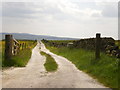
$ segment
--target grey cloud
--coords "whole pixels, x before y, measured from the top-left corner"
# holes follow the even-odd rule
[[[105,2],[82,2],[84,3],[78,2],[80,3],[76,2],[77,5],[79,5],[79,7],[84,9],[85,8],[90,8],[94,10],[94,9],[97,10],[101,10],[102,12],[101,13],[103,17],[109,17],[110,18],[119,16],[118,15],[117,11],[118,13],[118,3],[116,2],[107,2],[103,1]],[[100,15],[98,14],[93,14],[92,17],[100,17]]]
[[[60,8],[59,9],[57,5],[49,5],[47,2],[47,4],[43,1],[41,2],[40,2],[37,4],[35,4],[31,2],[9,2],[3,3],[2,8],[3,6],[2,15],[4,17],[11,17],[15,18],[13,17],[20,18],[40,18],[40,16],[36,16],[33,14],[40,14],[44,16],[45,15],[52,15],[53,18],[59,20],[76,20],[76,17],[69,14],[67,14],[61,11]],[[116,7],[118,6],[114,6],[117,4],[112,3],[114,4],[110,3],[111,4],[107,3],[105,5],[97,6],[96,5],[93,1],[93,3],[86,3],[76,2],[79,4],[76,4],[80,7],[79,8],[85,9],[85,7],[94,9],[95,8],[97,10],[102,10],[102,13],[101,13],[103,17],[117,17],[117,9]],[[91,16],[94,17],[99,17],[101,16],[97,13],[95,13]],[[39,10],[35,10],[35,9],[39,9]],[[82,6],[79,5],[83,4],[82,5]],[[40,10],[41,8],[43,10]],[[44,19],[44,18],[45,17],[41,18]]]
[[[63,13],[57,7],[56,8],[55,7],[50,7],[50,6],[49,7],[43,8],[43,10],[42,11],[38,11],[38,13],[41,13],[41,14],[44,13],[44,14],[51,14],[51,15],[60,14]],[[45,6],[44,6],[45,7]]]
[[[17,17],[22,18],[20,17],[25,18],[30,18],[31,16],[30,15],[34,13],[35,13],[35,11],[30,9],[26,7],[25,3],[21,2],[4,2],[2,5],[2,16],[5,17],[15,17],[19,18]]]
[[[101,17],[101,15],[97,13],[92,14],[92,17]]]
[[[34,14],[48,15],[52,15],[52,16],[57,18],[57,15],[59,15],[58,18],[62,18],[63,16],[63,18],[67,16],[63,14],[60,9],[56,6],[54,6],[46,4],[43,2],[40,3],[40,2],[37,4],[35,4],[31,2],[6,2],[2,4],[2,16],[5,17],[9,17],[16,18],[14,17],[19,18],[34,18],[32,19],[36,18],[40,18],[40,16],[35,16]],[[35,10],[35,9],[39,9],[39,10]],[[43,10],[40,10],[41,8]]]
[[[120,17],[120,1],[118,4],[118,17]]]
[[[118,8],[117,3],[105,3],[107,4],[102,7],[104,7],[102,11],[102,15],[105,17],[117,17],[118,15]]]

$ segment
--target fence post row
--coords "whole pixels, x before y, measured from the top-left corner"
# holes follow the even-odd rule
[[[5,35],[5,59],[9,59],[13,56],[11,55],[16,55],[19,51],[20,50],[20,46],[22,46],[22,49],[26,48],[26,44],[25,43],[21,45],[22,44],[19,44],[15,39],[14,40],[12,35],[11,35]],[[96,36],[96,42],[95,40],[96,44],[95,46],[96,46],[95,54],[95,58],[98,59],[100,58],[100,50],[101,44],[100,46],[101,40],[101,36],[100,38],[101,34],[99,33],[97,33]],[[25,46],[25,47],[24,48],[24,46]]]
[[[96,47],[95,54],[95,58],[98,59],[100,58],[100,50],[101,44],[100,46],[101,42],[101,36],[100,38],[101,34],[99,33],[97,33],[96,36]]]
[[[13,50],[12,54],[14,55],[18,55],[17,54],[19,51],[19,45],[18,40],[17,42],[14,38],[13,41]]]
[[[26,48],[27,48],[26,45],[26,43],[20,44],[17,40],[13,39],[13,36],[8,34],[9,35],[5,35],[5,60],[10,60],[13,55],[17,55],[19,53],[20,49],[21,46],[22,48],[22,50]]]

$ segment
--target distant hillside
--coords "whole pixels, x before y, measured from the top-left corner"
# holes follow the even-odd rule
[[[36,35],[23,33],[0,33],[0,40],[1,40],[5,39],[5,35],[8,34],[14,35],[12,36],[16,39],[23,40],[37,40],[35,39],[40,40],[44,39],[51,40],[75,40],[79,38],[73,38],[59,37],[52,36],[42,35]]]

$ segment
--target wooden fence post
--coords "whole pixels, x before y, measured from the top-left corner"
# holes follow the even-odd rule
[[[101,40],[101,39],[100,35],[101,37],[100,33],[97,33],[96,36],[96,49],[95,54],[95,58],[98,59],[100,58],[100,50],[101,44],[100,46]]]
[[[24,48],[24,43],[22,43],[22,51]]]
[[[25,44],[25,50],[27,47],[25,42]]]
[[[5,35],[5,60],[9,60],[12,56],[12,51],[13,39],[12,35]]]

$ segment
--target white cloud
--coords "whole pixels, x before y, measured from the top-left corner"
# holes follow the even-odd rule
[[[57,1],[53,0],[55,1],[51,0],[46,0],[44,3],[44,1],[37,3],[28,3],[30,4],[24,3],[3,3],[3,16],[14,17],[24,17],[28,16],[26,17],[37,15],[38,13],[38,15],[42,14],[40,15],[44,14],[42,15],[47,14],[49,17],[49,14],[53,15],[54,17],[54,15],[63,14],[64,17],[64,13],[65,14],[75,17],[79,17],[81,14],[81,18],[83,16],[88,16],[88,17],[93,15],[96,14],[100,14],[96,16],[100,16],[101,12],[100,10],[93,9],[87,8],[83,9],[79,8],[79,6],[78,5],[68,1],[69,0],[58,0],[60,1],[56,0]]]
[[[118,2],[120,0],[71,0],[69,1],[80,2]],[[3,2],[40,2],[42,0],[0,0]],[[53,0],[55,1],[57,0]]]
[[[102,3],[96,3],[97,7],[100,7],[101,8],[103,17],[110,17],[108,18],[112,17],[110,18],[114,17],[118,17],[118,2],[108,2],[110,3],[104,2],[100,2]]]
[[[111,3],[112,4],[106,3],[102,4],[104,3],[99,4],[95,2],[90,2],[84,3],[78,0],[41,0],[38,2],[33,2],[15,3],[15,2],[11,4],[10,3],[6,3],[6,5],[4,5],[3,24],[3,30],[7,32],[26,32],[37,34],[46,34],[60,36],[79,37],[88,37],[92,36],[97,32],[101,32],[103,35],[108,36],[112,36],[116,38],[117,38],[117,17],[115,17],[116,10],[116,6]],[[112,7],[115,6],[115,8],[110,9],[110,7]],[[110,17],[111,14],[115,14]]]
[[[99,3],[101,4],[97,5],[98,4],[91,6],[95,8],[87,7],[81,8],[80,4],[82,4],[85,6],[86,3],[77,2],[80,3],[78,4],[74,3],[69,1],[70,0],[40,0],[39,4],[38,2],[30,3],[3,3],[3,16],[11,17],[15,18],[13,17],[31,18],[29,17],[36,18],[41,18],[41,15],[46,21],[46,17],[49,19],[47,20],[52,19],[50,20],[55,19],[71,19],[69,20],[74,19],[74,20],[77,19],[84,19],[104,16],[109,17],[113,17],[117,15],[117,9],[116,7],[118,6],[115,6],[116,4],[112,4],[112,2],[109,6],[109,3]],[[97,9],[94,7],[98,7],[97,6],[101,8],[102,9]],[[115,5],[113,6],[111,5]]]

